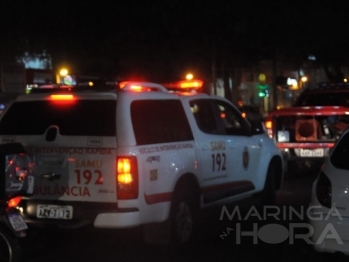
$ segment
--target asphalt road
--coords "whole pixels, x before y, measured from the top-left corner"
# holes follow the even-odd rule
[[[290,212],[290,207],[299,212],[309,206],[312,184],[317,175],[318,170],[298,175],[289,175],[285,177],[284,185],[277,193],[277,204],[273,209],[280,209],[280,214],[276,216],[267,216],[266,220],[260,219],[257,215],[264,216],[262,211],[251,212],[251,207],[259,204],[251,201],[245,209],[241,208],[241,219],[229,217],[236,206],[227,206],[228,213],[224,213],[221,220],[222,209],[210,210],[202,214],[202,222],[199,239],[189,248],[181,251],[174,252],[158,246],[152,247],[146,245],[142,242],[139,229],[132,230],[114,231],[107,230],[99,231],[87,228],[75,230],[49,230],[36,234],[32,231],[32,235],[25,239],[23,262],[58,261],[66,262],[81,261],[101,261],[105,262],[112,261],[216,261],[286,261],[298,262],[305,261],[345,261],[346,258],[336,254],[325,254],[316,252],[313,247],[302,239],[295,239],[290,243],[291,233],[287,239],[281,239],[282,235],[273,233],[288,231],[291,223],[307,223],[307,217],[292,216],[291,220],[288,216],[283,217],[283,215]],[[258,235],[255,239],[251,236],[242,236],[240,232],[254,232],[254,226],[258,231]],[[264,225],[264,231],[260,235]]]

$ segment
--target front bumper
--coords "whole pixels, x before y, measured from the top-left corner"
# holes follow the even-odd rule
[[[309,220],[310,224],[314,230],[312,237],[311,237],[315,250],[319,252],[326,252],[331,253],[340,252],[346,255],[349,255],[349,217],[340,217],[336,216],[327,218],[325,213],[322,220]]]

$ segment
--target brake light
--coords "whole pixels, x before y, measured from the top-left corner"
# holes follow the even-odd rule
[[[63,101],[61,100],[66,101],[73,100],[74,98],[74,96],[70,94],[57,94],[55,95],[51,95],[51,100],[58,101]]]
[[[267,120],[265,123],[265,127],[268,129],[272,129],[272,121],[271,120]]]
[[[331,208],[332,194],[332,189],[331,182],[327,176],[322,172],[321,172],[318,179],[316,186],[316,195],[318,200],[324,207]]]
[[[273,138],[273,125],[271,120],[267,120],[266,122],[265,120],[265,128],[267,129],[267,133],[270,138]]]
[[[20,196],[16,196],[18,197],[15,197],[9,200],[8,203],[8,207],[17,207],[21,201],[22,199],[22,197]]]
[[[129,156],[125,157],[119,157],[117,160],[117,193],[118,199],[134,199],[138,198],[138,169],[137,160],[135,156]]]

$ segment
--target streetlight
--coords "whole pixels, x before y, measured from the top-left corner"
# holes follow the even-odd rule
[[[56,74],[56,83],[59,84],[61,83],[61,77],[64,77],[68,75],[68,70],[64,68],[63,68],[59,70],[59,74]]]
[[[62,76],[66,76],[68,74],[68,70],[64,68],[60,70],[60,75]]]
[[[193,74],[189,73],[186,75],[186,79],[188,80],[192,80],[193,78]]]

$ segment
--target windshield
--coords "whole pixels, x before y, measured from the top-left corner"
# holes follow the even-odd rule
[[[349,93],[340,92],[336,93],[332,92],[333,93],[321,93],[317,94],[313,93],[311,94],[307,94],[303,93],[295,103],[294,106],[342,106],[349,107]]]

